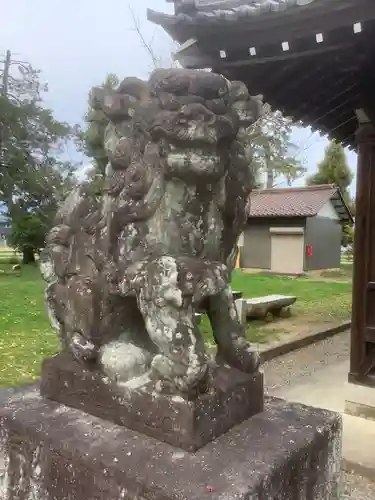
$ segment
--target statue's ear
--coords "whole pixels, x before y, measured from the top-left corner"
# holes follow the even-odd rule
[[[259,95],[255,96],[250,96],[250,100],[252,103],[254,107],[254,115],[255,119],[254,121],[258,120],[263,114],[264,110],[263,95]]]
[[[105,90],[103,87],[95,87],[91,89],[89,96],[89,105],[95,110],[101,110],[103,105],[104,100]]]
[[[259,119],[262,114],[263,110],[263,106],[262,101],[256,98],[250,97],[246,100],[238,100],[233,104],[233,108],[236,112],[238,116],[241,127],[247,128],[253,124]]]
[[[150,89],[148,83],[138,78],[130,77],[126,77],[120,84],[117,89],[117,93],[121,94],[125,94],[133,97],[140,101],[142,101],[149,98],[150,93]]]

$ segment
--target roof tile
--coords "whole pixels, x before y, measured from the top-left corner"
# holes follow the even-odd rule
[[[251,194],[247,210],[249,217],[308,217],[315,216],[327,201],[329,201],[339,190],[333,185],[316,186],[296,188],[272,189],[260,190],[255,191]]]
[[[241,0],[239,0],[195,0],[195,6],[193,2],[189,2],[189,8],[184,7],[182,12],[173,15],[161,14],[148,8],[148,16],[150,21],[158,24],[173,23],[189,24],[194,22],[213,23],[220,21],[236,21],[242,18],[246,18],[271,13],[282,12],[288,9],[307,5],[317,0]],[[175,0],[176,12],[180,11],[180,4],[184,5],[184,3]]]

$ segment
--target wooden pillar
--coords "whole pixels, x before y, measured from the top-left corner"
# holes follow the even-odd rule
[[[357,133],[358,155],[355,230],[352,311],[351,347],[349,381],[368,385],[375,386],[375,376],[374,372],[375,360],[375,129],[371,123],[361,124]]]

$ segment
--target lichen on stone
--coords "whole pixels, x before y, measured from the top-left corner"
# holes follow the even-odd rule
[[[217,74],[183,69],[156,70],[147,82],[127,77],[116,90],[96,89],[91,97],[94,110],[109,121],[103,141],[109,160],[102,196],[93,195],[89,185],[83,184],[72,192],[56,216],[55,226],[48,236],[46,248],[41,257],[41,271],[47,283],[46,300],[51,322],[59,332],[63,346],[80,362],[93,364],[107,376],[122,383],[149,371],[158,388],[192,397],[207,389],[209,365],[201,333],[195,319],[195,311],[204,309],[209,316],[218,350],[218,360],[246,372],[257,371],[260,358],[245,338],[245,332],[239,321],[228,283],[237,252],[237,242],[246,220],[245,207],[253,182],[249,164],[239,138],[240,131],[258,118],[261,107],[259,99],[250,96],[244,84],[232,82]]]

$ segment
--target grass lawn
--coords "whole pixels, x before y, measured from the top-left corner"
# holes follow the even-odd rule
[[[51,329],[44,308],[43,298],[44,284],[39,274],[38,268],[34,266],[26,266],[16,273],[11,271],[11,265],[4,263],[0,260],[0,386],[9,386],[29,381],[38,377],[42,359],[55,353],[60,346],[56,335]],[[351,303],[351,283],[315,282],[303,279],[269,276],[257,274],[245,274],[235,270],[232,286],[234,290],[241,290],[246,297],[274,294],[296,295],[299,299],[293,309],[295,316],[300,320],[321,322],[332,321],[341,321],[349,318]],[[249,327],[249,336],[254,340],[261,341],[264,336],[282,331],[282,321],[266,331],[261,322],[250,322]],[[202,330],[207,340],[210,340],[210,329],[205,318],[202,323]]]
[[[17,252],[13,249],[9,247],[2,245],[0,245],[0,265],[1,263],[8,264],[16,264],[16,263],[21,261],[22,259],[22,255]]]
[[[351,284],[347,283],[326,283],[310,282],[302,278],[271,276],[263,274],[246,274],[236,270],[233,274],[232,287],[233,290],[241,290],[245,297],[253,297],[273,294],[292,295],[297,296],[298,299],[294,307],[296,314],[344,320],[350,316],[351,304]]]
[[[350,319],[351,309],[351,295],[352,287],[350,282],[327,282],[311,281],[304,278],[296,278],[272,276],[260,273],[256,274],[247,274],[235,269],[232,279],[232,289],[242,291],[245,298],[276,294],[297,296],[297,302],[292,307],[293,316],[298,329],[298,324],[308,323],[312,326],[344,321]],[[290,323],[282,319],[273,323],[265,325],[262,321],[252,321],[248,323],[248,338],[254,342],[262,343],[268,340],[271,335],[285,334],[285,326]],[[212,342],[211,330],[207,318],[203,318],[201,327],[207,342]]]
[[[342,263],[340,269],[335,269],[331,270],[323,271],[320,272],[320,276],[324,278],[328,278],[338,280],[351,280],[353,275],[353,264],[348,262],[346,263]]]
[[[38,269],[34,266],[25,266],[18,274],[11,271],[11,265],[3,264],[0,262],[0,287],[0,386],[4,387],[26,382],[34,379],[38,376],[42,359],[56,352],[59,346],[58,340],[55,333],[51,329],[44,307],[44,283],[40,277]]]

